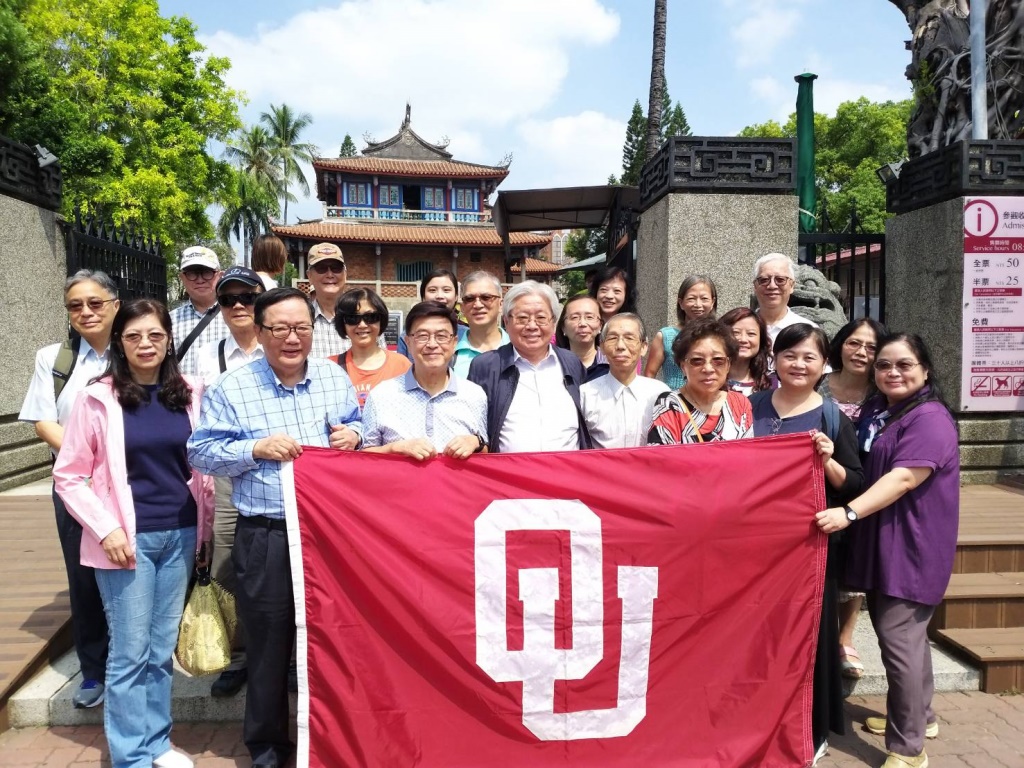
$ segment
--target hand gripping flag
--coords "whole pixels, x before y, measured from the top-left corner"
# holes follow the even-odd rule
[[[811,751],[811,683],[827,543],[814,525],[813,514],[824,506],[824,476],[807,434],[714,444],[605,451],[475,456],[464,462],[440,458],[421,463],[398,457],[307,449],[284,475],[296,605],[300,676],[298,765],[302,768],[490,768],[720,766],[799,766],[809,764]]]

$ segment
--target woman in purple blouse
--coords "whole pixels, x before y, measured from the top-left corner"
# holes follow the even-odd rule
[[[869,611],[880,645],[889,687],[887,700],[888,718],[868,718],[865,724],[871,732],[884,733],[888,757],[882,768],[919,768],[928,764],[923,741],[938,735],[938,725],[932,707],[933,679],[927,627],[936,605],[940,604],[952,573],[959,519],[959,460],[957,428],[942,397],[927,349],[918,335],[897,333],[880,341],[874,366],[877,395],[863,407],[858,431],[869,488],[846,506],[829,508],[815,515],[819,529],[828,534],[849,528],[849,556],[846,573],[848,586],[866,591]]]

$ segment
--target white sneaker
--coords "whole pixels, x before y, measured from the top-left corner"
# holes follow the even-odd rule
[[[817,764],[821,759],[825,757],[828,752],[828,743],[826,739],[820,746],[816,752],[811,765],[813,766]],[[156,766],[156,763],[153,764]]]
[[[183,753],[172,749],[152,760],[153,768],[194,768],[194,763],[192,759]]]

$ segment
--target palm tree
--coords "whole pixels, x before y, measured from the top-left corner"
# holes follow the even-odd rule
[[[647,160],[653,159],[661,144],[661,117],[663,106],[663,94],[665,90],[665,59],[667,27],[667,0],[655,0],[651,79],[650,83],[647,134]]]
[[[252,126],[241,131],[226,145],[225,154],[239,169],[252,176],[256,182],[270,190],[277,196],[282,189],[282,176],[274,155],[271,136],[263,126]]]
[[[270,217],[279,214],[278,202],[275,193],[253,173],[245,170],[233,170],[230,184],[231,194],[224,202],[224,209],[218,221],[217,230],[218,234],[225,242],[229,242],[232,235],[241,240],[244,265],[249,266],[249,245],[257,236],[270,230]]]
[[[308,113],[295,114],[287,104],[277,106],[270,104],[270,111],[261,114],[260,120],[269,130],[271,152],[279,165],[284,188],[283,201],[284,223],[287,223],[288,183],[293,180],[306,197],[310,194],[310,188],[298,161],[312,162],[316,149],[313,144],[300,141],[300,134],[312,124],[312,116]]]

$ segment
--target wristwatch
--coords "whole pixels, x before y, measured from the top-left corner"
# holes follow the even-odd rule
[[[487,444],[482,435],[474,432],[474,436],[478,439],[478,446],[473,453],[478,453],[484,449]]]
[[[855,510],[854,511],[850,505],[846,504],[843,507],[845,511],[846,517],[850,523],[855,522],[859,519],[858,515]]]

